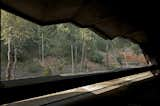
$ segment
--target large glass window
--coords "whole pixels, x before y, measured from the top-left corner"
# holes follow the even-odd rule
[[[80,28],[70,23],[66,23],[47,26],[40,26],[9,13],[5,11],[1,10],[1,52],[0,50],[1,56],[1,80],[10,80],[28,78],[38,77],[43,76],[66,75],[71,75],[92,73],[99,72],[109,72],[114,71],[118,68],[126,68],[141,67],[147,64],[143,54],[139,46],[136,44],[126,39],[118,37],[111,40],[106,40],[97,35],[96,33],[86,28]]]

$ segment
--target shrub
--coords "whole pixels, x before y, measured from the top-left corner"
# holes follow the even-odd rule
[[[98,63],[102,63],[103,57],[99,52],[95,51],[91,53],[90,52],[89,59],[92,61]]]
[[[123,64],[124,58],[121,56],[119,56],[116,58],[118,63],[122,66]]]
[[[43,76],[48,76],[52,75],[52,72],[50,68],[48,67],[49,68],[45,68],[43,74],[45,75]]]
[[[39,65],[41,64],[35,63],[36,64],[32,63],[27,65],[28,69],[29,72],[34,73],[40,72],[43,71],[43,67],[41,66]]]

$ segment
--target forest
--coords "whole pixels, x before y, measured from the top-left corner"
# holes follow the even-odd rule
[[[0,50],[1,56],[1,80],[10,80],[26,78],[45,76],[58,75],[64,74],[65,75],[70,75],[88,73],[108,71],[107,72],[113,71],[118,68],[122,68],[135,67],[142,66],[147,64],[140,48],[138,45],[126,39],[120,37],[112,39],[113,40],[103,38],[98,35],[93,31],[89,29],[85,28],[80,28],[76,26],[71,23],[65,23],[46,26],[41,26],[19,17],[2,10],[1,11],[1,52]]]

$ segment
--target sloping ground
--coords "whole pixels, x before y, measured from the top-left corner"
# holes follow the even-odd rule
[[[142,73],[125,77],[120,78],[108,81],[98,83],[86,86],[81,87],[68,90],[51,94],[42,96],[29,99],[15,102],[13,103],[8,104],[8,106],[31,106],[48,105],[55,106],[60,105],[65,106],[70,104],[74,105],[78,101],[85,101],[90,98],[93,98],[98,97],[102,94],[105,93],[109,94],[117,89],[121,88],[125,86],[127,86],[134,82],[135,82],[149,78],[153,76],[151,73],[152,72],[145,72],[143,73]],[[115,94],[116,96],[116,93]],[[118,93],[117,94],[118,96]]]

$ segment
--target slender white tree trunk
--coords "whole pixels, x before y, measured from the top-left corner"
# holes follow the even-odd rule
[[[42,31],[41,40],[41,51],[42,55],[41,60],[42,58],[42,64],[44,64],[44,36]]]
[[[71,45],[71,51],[72,63],[72,73],[74,73],[74,60],[73,49],[73,45]]]
[[[12,71],[11,75],[12,73],[12,79],[15,79],[15,73],[17,60],[17,49],[18,48],[14,47],[14,60],[13,67],[11,73]]]
[[[12,74],[14,62],[14,53],[13,48],[11,44],[11,39],[9,36],[8,41],[8,61],[5,73],[6,75],[6,80],[10,80],[14,78],[13,77],[12,75],[14,74]]]
[[[38,48],[39,52],[38,50],[39,54],[39,58],[38,56],[39,60],[40,63],[41,59],[41,44],[38,44]]]
[[[77,70],[78,59],[78,55],[77,46],[75,46],[75,69]]]
[[[108,43],[106,43],[106,52],[105,59],[105,63],[107,70],[109,67],[109,57],[108,52],[109,46],[108,48]]]
[[[80,69],[80,73],[82,71],[84,64],[84,57],[85,45],[85,40],[84,42],[83,40],[82,51],[81,64]]]
[[[87,52],[83,51],[85,52],[84,55],[85,53],[84,60],[84,64],[86,72],[88,72],[88,68],[87,57]]]
[[[7,55],[8,57],[8,61],[5,73],[6,77],[6,80],[10,80],[11,76],[10,72],[12,63],[11,59],[12,61],[11,56],[11,39],[9,37],[7,42],[8,44],[8,51]]]
[[[125,64],[127,68],[128,66],[128,62],[127,61],[126,54],[127,53],[123,52],[124,60],[125,58]]]
[[[116,49],[113,45],[113,42],[110,42],[110,43],[112,50],[112,57],[115,63],[119,62],[117,60],[117,53],[116,55],[117,51]]]

